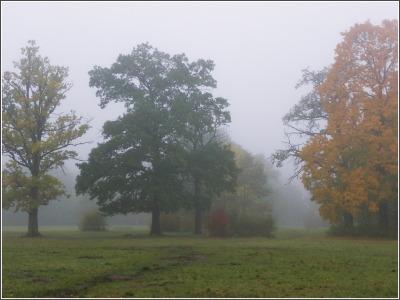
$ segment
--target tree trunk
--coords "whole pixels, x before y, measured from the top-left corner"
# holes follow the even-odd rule
[[[28,213],[29,217],[28,222],[28,229],[27,236],[32,237],[40,236],[40,234],[38,230],[38,208],[33,208],[35,209],[31,209]]]
[[[150,235],[161,235],[160,216],[160,210],[158,205],[156,204],[152,210],[152,219]]]
[[[197,235],[201,235],[202,233],[202,210],[200,205],[196,205],[195,210],[195,228],[194,233]]]
[[[40,234],[38,228],[38,211],[39,195],[39,191],[37,186],[33,186],[30,191],[30,193],[32,204],[31,204],[33,208],[31,208],[28,212],[28,229],[27,236],[32,237],[40,236]],[[39,176],[39,172],[40,160],[37,153],[36,153],[33,158],[33,169],[31,170],[32,178],[35,178]]]
[[[195,215],[195,223],[194,234],[199,235],[203,234],[202,233],[202,210],[200,190],[200,185],[199,180],[195,178],[194,181],[194,187]]]
[[[344,223],[345,228],[352,228],[353,226],[353,216],[349,213],[344,213],[343,217]]]
[[[379,223],[379,227],[383,232],[388,230],[389,221],[388,208],[388,204],[384,202],[381,202],[379,205],[379,218],[378,216]]]
[[[349,229],[353,228],[353,218],[352,214],[351,214],[347,212],[346,211],[343,215],[344,228]]]

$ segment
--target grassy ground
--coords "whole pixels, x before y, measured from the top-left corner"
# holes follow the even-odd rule
[[[387,240],[326,238],[322,231],[310,231],[287,229],[277,231],[275,239],[257,238],[232,238],[228,239],[198,238],[191,236],[168,236],[157,238],[149,238],[142,227],[135,231],[121,227],[102,233],[82,233],[73,228],[42,228],[43,238],[22,238],[20,228],[7,228],[3,235],[3,297],[397,297],[397,242]]]

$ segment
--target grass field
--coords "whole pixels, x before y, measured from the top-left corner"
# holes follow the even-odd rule
[[[325,237],[322,231],[309,231],[289,229],[278,230],[274,239],[258,238],[235,238],[223,239],[173,235],[156,238],[147,237],[143,228],[134,230],[120,227],[103,233],[82,233],[72,228],[42,228],[43,238],[22,238],[21,228],[7,228],[3,233],[3,297],[393,297],[397,297],[397,242],[388,240],[352,239]]]

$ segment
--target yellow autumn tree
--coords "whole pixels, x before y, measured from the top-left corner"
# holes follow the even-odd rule
[[[304,163],[302,180],[306,188],[311,191],[314,200],[321,204],[320,209],[321,215],[333,223],[344,222],[352,226],[353,219],[359,216],[363,210],[378,216],[379,223],[384,229],[388,227],[389,214],[397,208],[397,189],[398,167],[397,153],[398,121],[397,117],[398,105],[398,29],[397,20],[385,21],[380,25],[374,25],[369,22],[354,25],[351,29],[343,34],[343,40],[337,47],[335,61],[329,70],[326,79],[318,88],[322,106],[327,115],[327,125],[325,130],[311,138],[301,150],[300,156]]]

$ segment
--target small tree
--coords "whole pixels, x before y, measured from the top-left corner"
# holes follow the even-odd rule
[[[3,201],[3,207],[27,212],[29,216],[28,229],[28,236],[38,236],[38,209],[40,205],[46,205],[51,200],[64,194],[64,187],[58,179],[48,174],[50,170],[63,166],[65,160],[76,157],[77,153],[66,148],[81,144],[74,141],[85,133],[89,127],[87,123],[82,123],[82,118],[76,116],[74,112],[67,114],[54,113],[72,85],[67,82],[68,68],[50,65],[49,60],[40,56],[34,41],[29,41],[27,46],[22,49],[23,58],[19,62],[14,64],[18,72],[5,72],[3,76],[2,109],[2,151],[9,158],[2,173]]]
[[[226,99],[219,97],[213,97],[209,90],[216,87],[216,83],[211,75],[214,65],[212,61],[194,63],[187,65],[183,73],[186,74],[187,87],[185,95],[177,98],[172,109],[173,114],[178,123],[177,130],[181,144],[186,153],[187,165],[186,173],[189,185],[190,205],[195,211],[195,223],[194,234],[202,234],[202,226],[203,212],[210,207],[212,199],[224,191],[231,190],[235,187],[238,170],[235,164],[233,152],[221,136],[221,128],[231,121],[230,114],[227,108],[229,104]],[[194,73],[198,69],[202,70],[202,77],[196,81]]]
[[[266,161],[262,155],[252,155],[236,144],[232,143],[231,148],[235,156],[236,164],[240,170],[237,179],[237,184],[234,191],[222,193],[220,197],[216,198],[213,202],[214,211],[220,208],[224,208],[229,218],[229,234],[241,236],[249,236],[253,235],[270,236],[273,229],[273,221],[271,215],[271,203],[266,199],[270,192],[267,186]]]

